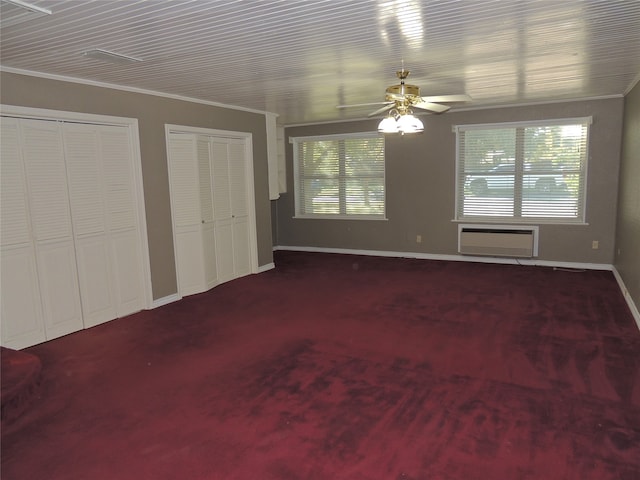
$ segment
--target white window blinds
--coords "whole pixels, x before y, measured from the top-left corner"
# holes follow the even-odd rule
[[[456,220],[495,220],[559,222],[584,222],[588,137],[590,118],[578,118],[525,123],[456,126],[457,141]]]
[[[384,138],[375,133],[361,133],[348,135],[333,135],[318,137],[300,137],[291,139],[294,145],[294,157],[296,216],[314,218],[350,218],[381,219],[385,217],[385,163]]]

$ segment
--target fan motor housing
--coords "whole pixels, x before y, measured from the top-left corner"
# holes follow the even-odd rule
[[[386,89],[386,95],[401,95],[416,96],[420,96],[420,89],[418,86],[414,85],[401,83],[401,84],[391,86]]]

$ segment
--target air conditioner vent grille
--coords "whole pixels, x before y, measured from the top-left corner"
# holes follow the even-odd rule
[[[537,241],[538,227],[531,226],[523,227],[514,227],[459,225],[458,252],[465,255],[531,258],[537,255]]]

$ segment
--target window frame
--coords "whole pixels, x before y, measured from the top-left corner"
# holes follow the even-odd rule
[[[567,118],[478,124],[454,125],[452,130],[456,134],[455,169],[455,209],[453,222],[503,223],[520,224],[526,223],[586,225],[587,181],[591,127],[593,121],[592,116]],[[585,152],[581,156],[580,171],[579,175],[582,181],[580,185],[577,199],[578,209],[576,217],[558,216],[522,216],[524,197],[522,193],[523,183],[517,184],[518,180],[522,181],[525,168],[525,159],[521,150],[516,149],[514,185],[512,197],[514,206],[514,212],[512,216],[498,215],[464,215],[464,202],[465,198],[464,183],[461,179],[461,175],[468,175],[461,171],[461,139],[460,132],[479,130],[513,129],[516,141],[518,129],[541,127],[569,126],[570,125],[586,125],[586,132],[584,140]],[[549,173],[541,171],[541,175]]]
[[[384,135],[378,132],[353,132],[355,133],[319,135],[292,137],[289,138],[289,143],[293,145],[294,204],[294,218],[299,219],[319,219],[342,220],[363,220],[374,221],[387,220],[386,213],[386,143]],[[384,187],[383,204],[383,214],[354,214],[346,213],[346,208],[347,204],[342,205],[340,198],[344,189],[344,185],[339,188],[339,195],[340,209],[342,213],[303,213],[300,182],[301,180],[299,150],[299,143],[304,142],[337,141],[350,139],[378,139],[382,141],[382,166],[383,170],[381,179]],[[343,171],[345,164],[345,159],[342,155],[343,149],[339,149],[340,153],[339,160],[339,170]],[[337,179],[347,177],[339,175]]]

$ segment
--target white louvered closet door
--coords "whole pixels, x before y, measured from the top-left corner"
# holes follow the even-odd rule
[[[250,273],[252,268],[250,251],[249,212],[247,176],[247,162],[244,140],[200,134],[179,133],[171,132],[169,136],[169,164],[174,235],[179,288],[182,296],[207,290],[216,285]]]
[[[106,223],[102,164],[99,154],[99,144],[98,133],[94,125],[71,124],[64,127],[65,152],[68,168],[68,180],[73,222],[79,280],[85,326],[93,326],[115,318],[117,314],[112,283],[111,262],[109,252],[109,240]]]
[[[202,245],[205,289],[207,290],[218,284],[218,276],[216,260],[216,242],[214,228],[214,216],[210,142],[208,138],[204,136],[198,136],[197,141],[197,151],[199,175],[200,209],[201,213]]]
[[[222,139],[212,139],[212,163],[214,198],[214,209],[218,268],[221,281],[237,278],[251,273],[248,199],[247,182],[247,170],[244,140],[239,139],[226,138]]]
[[[140,243],[141,225],[137,214],[132,152],[132,140],[127,128],[115,126],[97,126],[99,145],[99,155],[102,162],[104,197],[106,204],[106,224],[109,237],[112,286],[115,293],[116,312],[119,318],[141,310],[144,306],[144,268]]]
[[[233,222],[229,176],[229,164],[228,139],[211,139],[212,165],[212,185],[213,189],[216,247],[216,258],[218,269],[218,277],[221,282],[225,282],[235,278],[234,255]]]
[[[60,124],[56,122],[35,120],[20,120],[22,151],[30,202],[30,216],[33,236],[35,243],[36,260],[46,336],[47,340],[82,329],[83,325],[68,191],[66,169]]]
[[[0,124],[0,224],[1,254],[0,252],[1,290],[0,302],[2,322],[2,344],[18,349],[41,342],[46,340],[35,256],[35,247],[31,233],[27,187],[20,146],[19,131],[19,123],[17,119],[3,118]]]
[[[140,310],[143,305],[143,273],[140,248],[138,243],[139,229],[135,207],[134,184],[129,133],[127,128],[115,126],[78,124],[65,124],[63,128],[69,187],[82,302],[85,326],[93,326]]]
[[[198,161],[198,151],[197,136],[189,134],[173,134],[169,134],[169,169],[171,193],[171,201],[179,292],[183,296],[198,293],[206,290],[205,271],[205,263],[203,257],[202,236],[202,224],[200,182],[200,173]]]
[[[141,227],[138,219],[131,136],[127,126],[93,125],[41,120],[2,118],[2,206],[2,344],[14,348],[23,348],[95,325],[142,309],[145,302],[145,272],[142,260]]]
[[[245,146],[243,140],[229,140],[228,149],[230,200],[233,224],[233,242],[234,276],[239,277],[251,273],[250,250],[249,219],[247,181],[247,169],[245,151]]]

